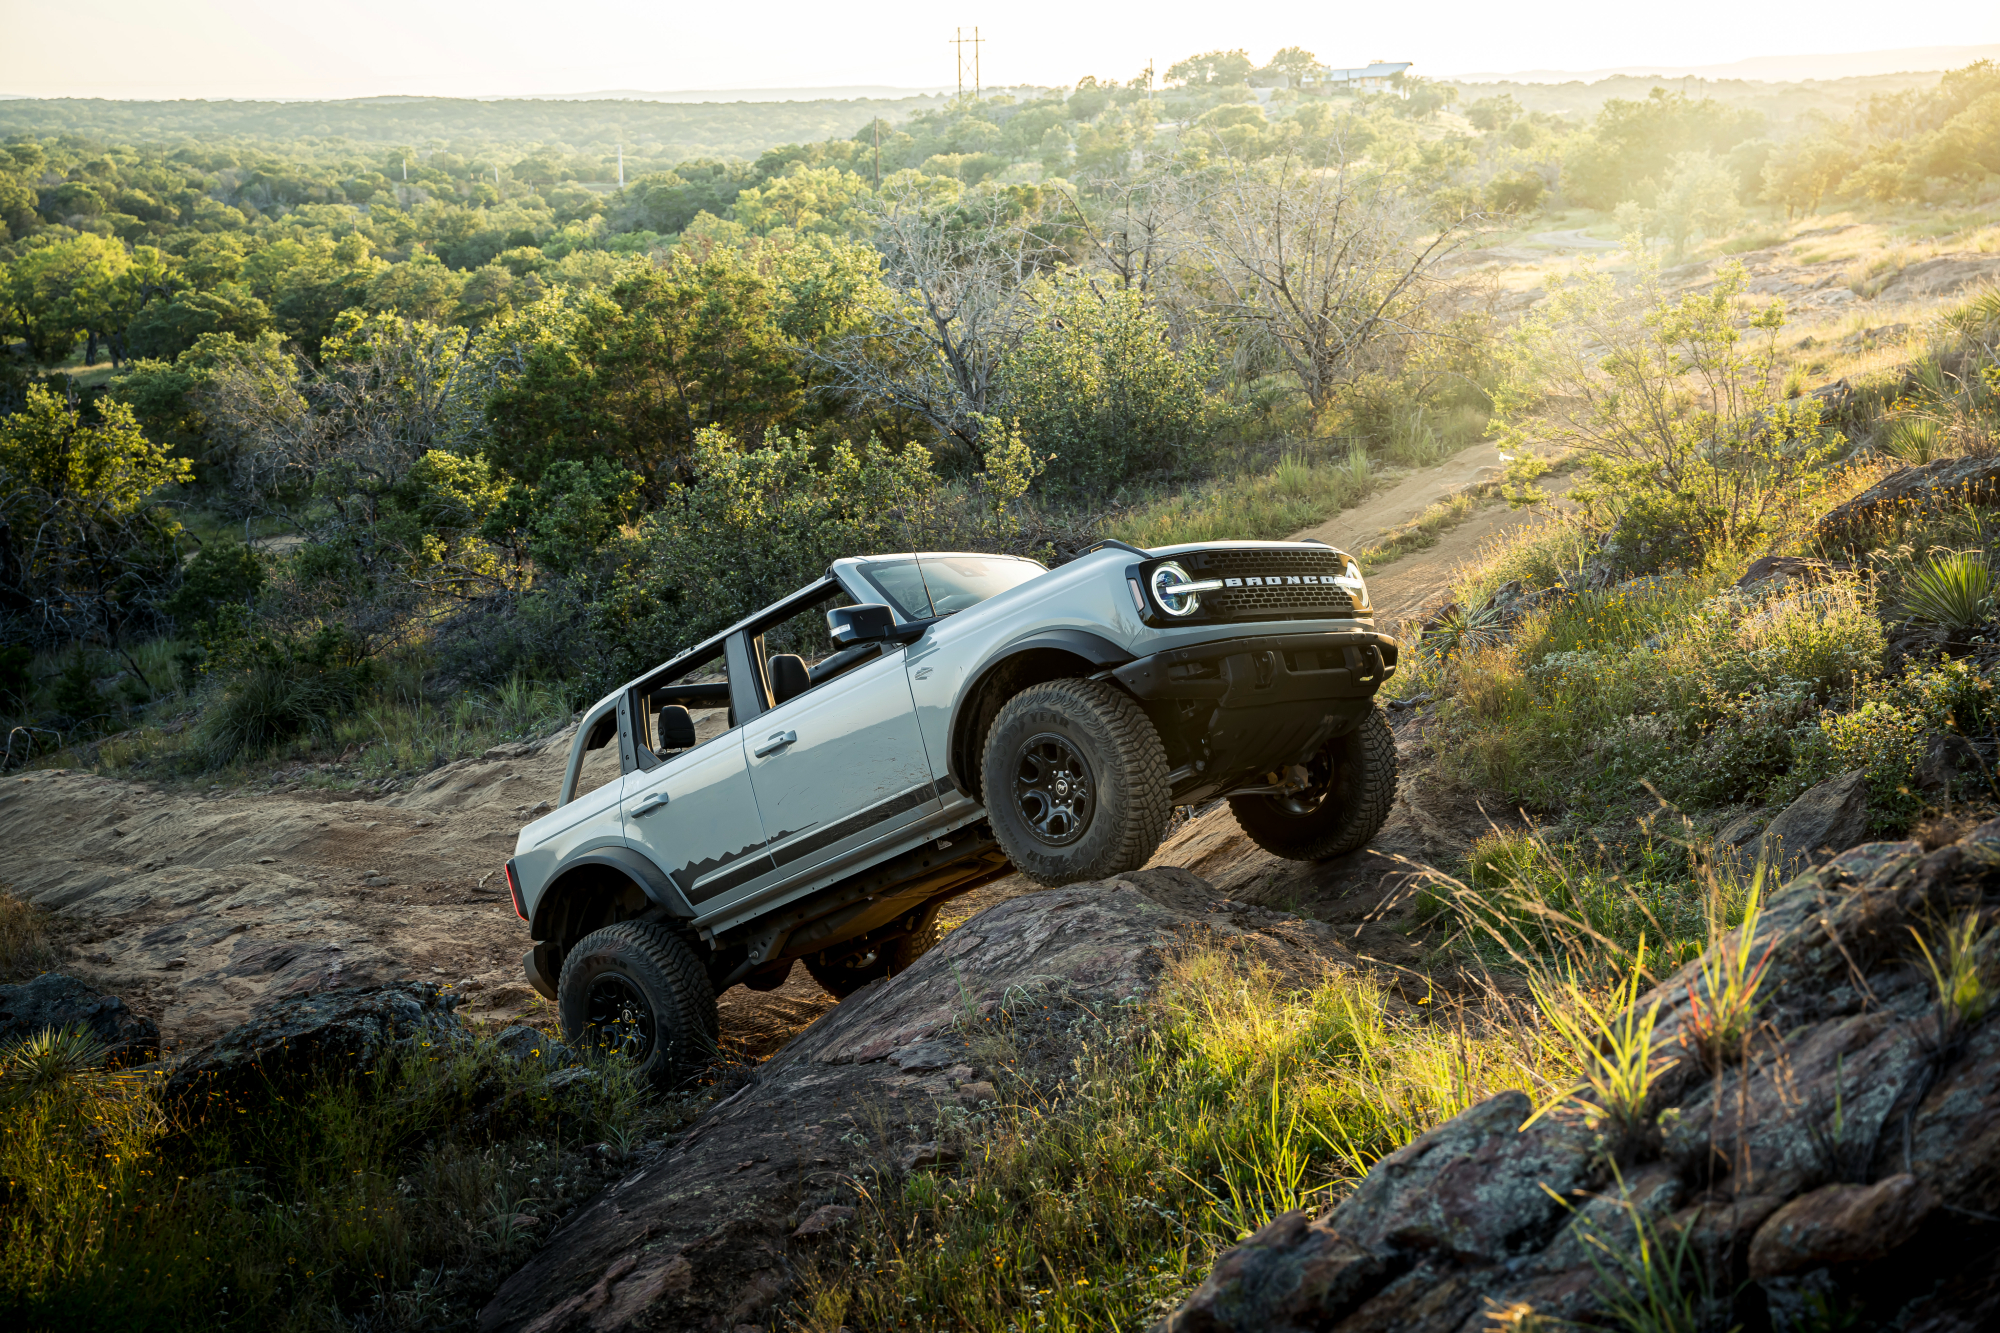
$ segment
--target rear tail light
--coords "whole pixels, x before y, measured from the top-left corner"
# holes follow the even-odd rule
[[[529,921],[521,889],[511,861],[504,864],[503,869],[514,911],[524,923]]]

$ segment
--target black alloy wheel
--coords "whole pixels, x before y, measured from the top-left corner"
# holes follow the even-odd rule
[[[1088,829],[1094,808],[1094,783],[1088,762],[1066,738],[1048,732],[1032,737],[1022,751],[1013,792],[1017,810],[1031,835],[1046,846],[1059,847],[1075,842]]]
[[[1307,763],[1308,787],[1287,795],[1259,794],[1232,795],[1227,799],[1242,832],[1263,849],[1288,860],[1315,861],[1355,852],[1368,843],[1387,820],[1397,787],[1398,768],[1395,738],[1381,709],[1372,707],[1349,732],[1330,741]]]
[[[652,1008],[636,984],[622,973],[608,972],[593,977],[586,992],[587,1027],[583,1037],[586,1045],[605,1055],[615,1055],[641,1065],[651,1053],[655,1040],[655,1020]]]

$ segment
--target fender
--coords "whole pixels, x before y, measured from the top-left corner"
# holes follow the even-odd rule
[[[585,866],[603,866],[616,871],[637,884],[651,902],[675,919],[692,919],[696,914],[670,875],[640,852],[624,846],[600,846],[573,855],[560,864],[537,900],[530,932],[534,939],[546,939],[550,906],[557,895],[550,892],[571,872]]]
[[[969,796],[976,790],[964,760],[965,745],[962,730],[968,720],[965,713],[968,702],[979,699],[991,675],[1010,659],[1034,650],[1055,650],[1078,656],[1100,670],[1120,666],[1135,660],[1134,654],[1103,636],[1078,628],[1060,627],[1035,632],[1007,644],[984,658],[970,674],[971,686],[960,693],[953,706],[948,735],[952,738],[949,753],[949,774],[961,792]]]

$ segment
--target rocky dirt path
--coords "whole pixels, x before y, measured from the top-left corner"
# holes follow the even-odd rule
[[[475,1021],[545,1021],[553,1016],[522,979],[519,957],[530,941],[499,882],[520,825],[556,794],[573,732],[567,729],[537,744],[504,746],[436,770],[410,792],[374,799],[347,791],[250,789],[194,791],[70,770],[39,770],[0,783],[0,882],[56,913],[61,939],[76,954],[63,969],[126,999],[134,1009],[159,1023],[167,1048],[204,1041],[241,1022],[262,1002],[333,986],[405,979],[442,980],[470,994],[465,1013]],[[800,972],[791,985],[766,995],[739,990],[725,999],[732,1044],[753,1057],[773,1050],[832,1003]],[[616,760],[608,749],[594,756],[585,778],[600,780]]]

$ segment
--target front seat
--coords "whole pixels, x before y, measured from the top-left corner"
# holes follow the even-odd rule
[[[780,705],[810,689],[812,684],[811,675],[802,658],[793,654],[775,654],[768,659],[768,671],[774,706]]]

